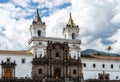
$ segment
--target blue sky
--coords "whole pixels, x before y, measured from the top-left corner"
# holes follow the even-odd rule
[[[111,52],[116,53],[120,53],[120,4],[120,0],[0,0],[0,45],[0,49],[5,49],[14,50],[12,49],[19,50],[28,49],[28,43],[27,43],[30,38],[29,27],[33,20],[36,13],[36,9],[38,8],[42,21],[46,22],[47,28],[46,32],[48,37],[54,37],[52,36],[59,37],[63,38],[62,32],[63,26],[64,28],[69,18],[69,14],[71,11],[75,24],[79,25],[80,31],[80,38],[82,42],[81,46],[82,50],[90,48],[102,51],[108,51],[105,49],[109,46],[112,46],[113,50],[111,50]]]

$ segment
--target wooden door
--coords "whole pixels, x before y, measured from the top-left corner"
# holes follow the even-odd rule
[[[10,70],[6,70],[5,73],[5,78],[11,78],[12,76],[12,72]]]

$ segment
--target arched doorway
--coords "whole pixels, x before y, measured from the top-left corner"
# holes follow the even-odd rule
[[[5,73],[5,78],[11,78],[12,76],[12,72],[10,70],[6,70]]]
[[[54,77],[56,78],[60,78],[61,77],[61,73],[60,68],[59,70],[58,68],[54,70]]]

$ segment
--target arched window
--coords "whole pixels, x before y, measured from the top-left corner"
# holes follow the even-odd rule
[[[72,33],[72,39],[75,39],[75,33]]]
[[[38,30],[38,36],[41,36],[41,30]]]

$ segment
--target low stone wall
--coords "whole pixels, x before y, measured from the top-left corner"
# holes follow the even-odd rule
[[[66,82],[64,80],[60,79],[56,80],[52,80],[48,79],[46,80],[34,79],[0,79],[0,82]]]
[[[0,82],[42,82],[42,80],[38,80],[26,79],[0,79]]]
[[[84,81],[87,82],[120,82],[120,80],[99,80],[95,79],[91,79],[89,80]]]
[[[62,79],[55,79],[57,80],[49,79],[40,79],[42,80],[38,79],[0,79],[0,82],[80,82],[82,81],[72,80],[74,81],[70,80],[72,81],[66,80],[66,81]],[[88,82],[89,82],[89,81],[88,80]]]

